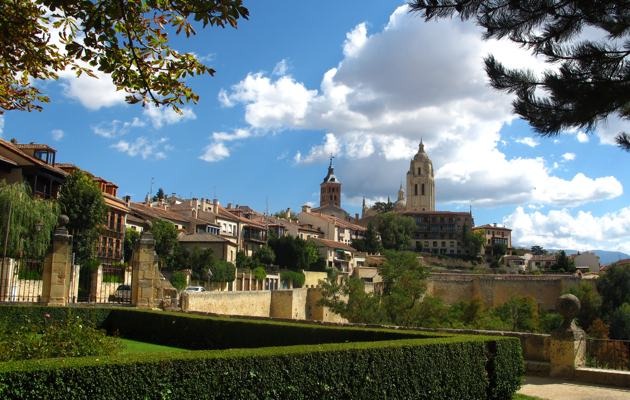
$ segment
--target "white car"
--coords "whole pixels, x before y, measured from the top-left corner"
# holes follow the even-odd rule
[[[184,289],[185,292],[203,292],[207,290],[202,286],[189,286]]]

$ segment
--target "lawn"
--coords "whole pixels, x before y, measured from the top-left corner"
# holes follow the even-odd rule
[[[517,393],[513,396],[512,400],[545,400],[538,397],[530,396],[522,394]]]
[[[127,339],[119,338],[123,345],[123,349],[122,354],[146,353],[151,352],[185,352],[190,351],[185,349],[154,344]]]

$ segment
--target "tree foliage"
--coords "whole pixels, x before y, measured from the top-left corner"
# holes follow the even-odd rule
[[[75,254],[75,262],[80,265],[93,265],[97,256],[96,247],[100,232],[107,216],[107,210],[102,193],[98,185],[89,175],[82,171],[78,170],[69,175],[60,190],[59,199],[60,211],[69,217],[68,229],[73,236],[73,250]]]
[[[78,75],[85,74],[95,76],[96,70],[109,75],[117,89],[127,91],[127,102],[170,106],[179,112],[178,105],[191,101],[196,102],[198,98],[186,81],[190,75],[213,75],[215,71],[201,62],[193,53],[182,53],[170,47],[169,34],[195,35],[198,27],[214,26],[221,27],[236,27],[239,19],[248,17],[249,13],[241,0],[174,1],[156,0],[15,0],[0,2],[0,113],[4,110],[41,110],[41,104],[50,100],[40,90],[36,79],[57,79],[59,73],[69,68]]]
[[[530,250],[533,255],[543,255],[547,253],[547,251],[542,247],[538,245],[533,245]]]
[[[576,270],[574,261],[567,256],[565,251],[561,250],[556,256],[556,261],[554,265],[550,268],[556,271],[570,272],[574,272]]]
[[[299,238],[287,236],[269,239],[268,244],[275,254],[275,261],[280,267],[295,271],[310,270],[316,266],[319,258],[319,254],[316,246],[312,243]]]
[[[123,245],[123,254],[124,262],[128,262],[131,260],[135,246],[141,236],[140,232],[130,228],[126,228],[125,235]]]
[[[258,264],[269,265],[273,264],[275,260],[275,254],[272,248],[267,245],[263,245],[253,254],[252,258],[254,262]]]
[[[390,212],[394,210],[394,205],[395,204],[390,201],[386,202],[375,202],[375,203],[372,207],[377,213],[381,213]]]
[[[630,304],[630,265],[612,265],[600,277],[597,281],[597,288],[602,298],[602,312],[604,316],[608,316],[615,310],[625,303]]]
[[[215,282],[231,282],[235,280],[236,276],[236,267],[231,263],[227,261],[221,260],[216,260],[210,267],[211,274],[210,281]]]
[[[52,233],[57,221],[58,209],[57,205],[54,201],[35,198],[31,196],[31,192],[28,186],[22,183],[6,184],[3,180],[0,184],[0,231],[2,235],[0,242],[0,257],[5,256],[15,258],[25,257],[32,258],[42,258],[46,253],[49,247]],[[5,239],[7,240],[5,249]]]
[[[411,239],[416,228],[415,221],[410,217],[404,216],[394,212],[388,212],[377,215],[374,221],[376,229],[380,235],[383,248],[394,250],[405,250],[410,248]]]
[[[370,221],[368,224],[366,232],[364,239],[354,239],[352,242],[352,246],[359,251],[366,252],[372,254],[380,253],[382,249],[382,246],[380,241],[378,235],[374,222]]]
[[[177,228],[173,223],[163,220],[157,219],[153,221],[151,231],[155,241],[155,251],[163,264],[169,264],[168,259],[175,254],[176,249],[179,245],[177,240],[178,234]]]
[[[410,5],[412,10],[420,13],[426,21],[457,16],[464,20],[472,19],[485,30],[484,39],[497,39],[506,38],[528,49],[548,62],[560,66],[555,70],[548,70],[541,76],[536,76],[532,71],[507,68],[491,55],[485,59],[485,68],[493,87],[516,95],[513,105],[515,113],[527,120],[533,128],[543,136],[551,136],[571,128],[585,128],[590,132],[597,123],[610,115],[616,114],[626,120],[630,119],[630,48],[628,41],[630,34],[630,19],[627,0],[592,1],[538,0],[413,0]],[[586,28],[597,28],[606,35],[599,40],[579,36]],[[630,138],[627,133],[620,132],[617,137],[617,143],[624,149],[630,152]]]

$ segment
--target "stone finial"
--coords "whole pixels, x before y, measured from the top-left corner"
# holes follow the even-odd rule
[[[68,230],[66,226],[69,222],[69,218],[68,216],[64,214],[59,214],[57,222],[57,226],[55,230],[55,235],[68,235]]]
[[[143,226],[143,230],[147,232],[151,231],[152,229],[152,225],[153,225],[151,221],[149,220],[144,220]]]
[[[584,335],[584,331],[576,325],[575,320],[579,312],[581,307],[579,299],[574,294],[564,294],[557,299],[556,306],[557,310],[563,318],[563,321],[560,327],[554,332],[554,336],[571,338],[575,338]]]

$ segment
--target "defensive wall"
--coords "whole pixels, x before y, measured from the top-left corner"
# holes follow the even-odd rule
[[[309,320],[331,322],[347,322],[347,321],[320,304],[321,294],[320,290],[316,288],[301,288],[299,289],[278,290],[240,291],[235,292],[215,291],[188,293],[182,293],[181,306],[183,311],[200,312],[224,315],[231,315],[303,320]]]
[[[555,304],[559,296],[582,282],[595,285],[595,279],[584,279],[571,275],[532,275],[490,274],[453,274],[433,273],[428,277],[426,294],[439,298],[449,305],[462,301],[469,301],[474,298],[480,298],[486,307],[496,307],[506,302],[513,297],[531,297],[535,299],[542,309],[551,310],[555,308]]]

